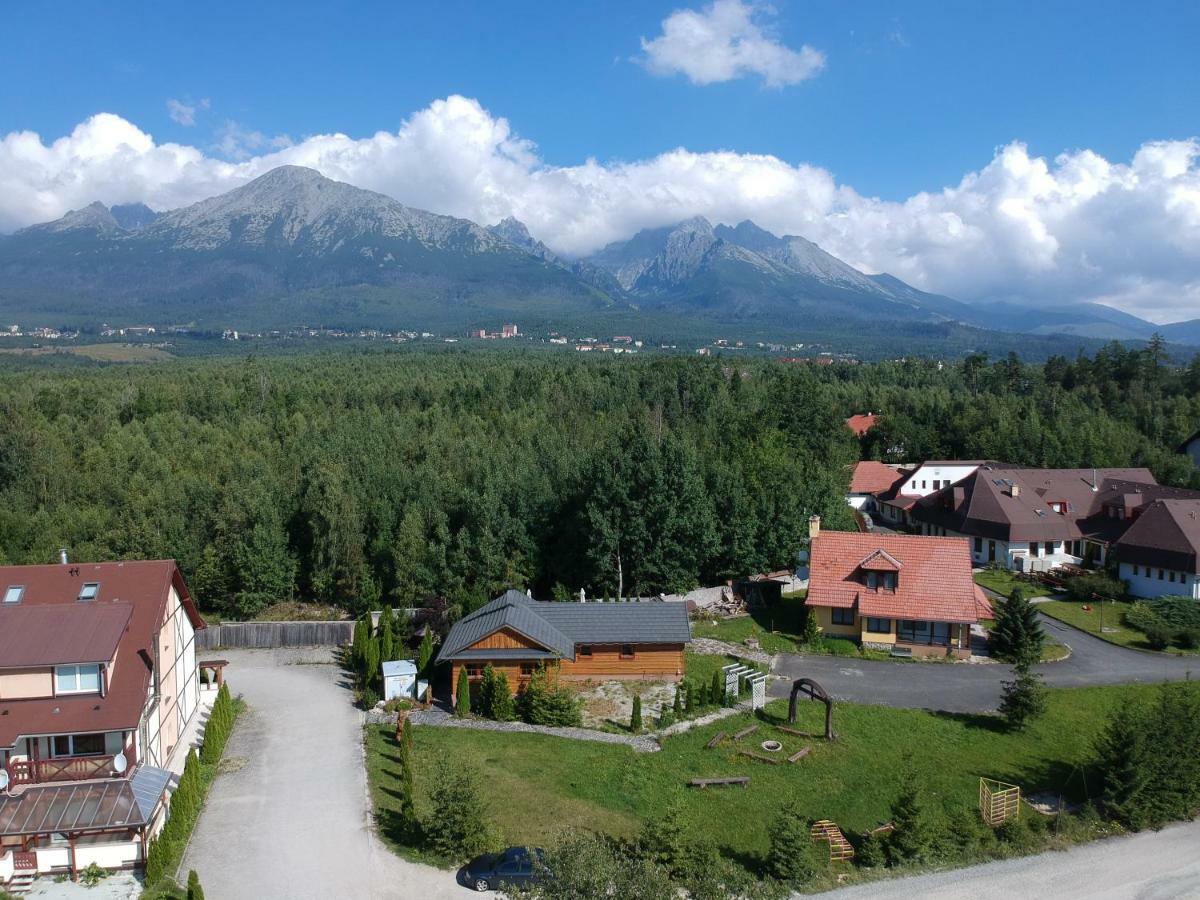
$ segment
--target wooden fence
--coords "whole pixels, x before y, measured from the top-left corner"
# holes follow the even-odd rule
[[[225,648],[242,649],[294,648],[307,647],[333,647],[350,643],[353,637],[354,620],[339,621],[269,622],[234,622],[211,625],[195,634],[197,651],[207,651]]]

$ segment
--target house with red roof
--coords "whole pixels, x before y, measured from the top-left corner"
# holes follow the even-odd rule
[[[809,547],[809,587],[806,602],[825,636],[850,638],[864,647],[908,656],[965,658],[971,655],[971,625],[993,615],[990,601],[973,580],[969,543],[963,539],[873,533],[821,532],[818,524]]]
[[[194,633],[205,626],[174,560],[69,564],[65,559],[58,565],[0,566],[0,882],[23,883],[37,873],[74,874],[94,862],[107,869],[140,867],[145,857],[147,841],[161,828],[169,801],[172,756],[200,705]]]
[[[877,498],[890,492],[905,480],[910,471],[902,467],[889,465],[876,461],[869,460],[859,462],[854,466],[849,489],[846,498],[849,505],[856,510],[873,513],[877,508]]]
[[[859,438],[864,437],[871,428],[875,427],[879,418],[877,414],[869,412],[865,414],[855,414],[850,416],[846,421],[847,427]]]

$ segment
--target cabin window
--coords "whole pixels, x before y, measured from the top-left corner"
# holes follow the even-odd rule
[[[532,676],[535,667],[533,663],[526,662],[520,664],[520,672],[523,677],[528,677]]]
[[[578,649],[578,655],[584,657],[592,657],[592,645],[580,645]]]
[[[620,656],[623,658],[633,658],[635,654],[633,645],[629,644],[622,644],[620,647]]]
[[[983,550],[983,539],[979,537],[974,537],[974,554],[982,554]]]
[[[105,751],[105,738],[103,734],[82,734],[78,735],[61,735],[53,737],[52,754],[56,757],[87,756],[103,755]]]
[[[10,586],[6,589],[3,600],[5,604],[20,602],[25,587],[18,585],[14,586]]]
[[[482,676],[483,666],[479,664],[469,664],[466,666],[469,678],[480,677]]]
[[[92,665],[61,666],[55,667],[56,694],[100,692],[100,667],[97,663]]]
[[[867,620],[867,631],[875,633],[887,634],[891,632],[891,619],[883,618],[869,618]]]
[[[831,618],[832,624],[839,625],[853,625],[855,621],[855,617],[853,609],[847,608],[833,608],[831,611]]]
[[[83,601],[94,601],[98,595],[99,583],[85,583],[82,587],[78,596],[78,600]]]

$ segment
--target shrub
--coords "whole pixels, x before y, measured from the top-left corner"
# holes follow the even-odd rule
[[[858,655],[858,647],[853,641],[843,638],[836,638],[826,637],[821,641],[824,651],[834,656],[854,656]]]
[[[434,764],[430,794],[431,810],[423,828],[431,849],[444,858],[458,860],[465,859],[487,850],[494,844],[490,825],[487,820],[487,809],[479,790],[479,775],[469,766],[456,771],[448,759],[441,758]]]
[[[767,862],[767,869],[774,878],[792,887],[803,887],[814,879],[819,869],[811,835],[811,822],[792,813],[786,806],[783,812],[775,821],[771,833],[770,847]]]
[[[187,892],[186,894],[187,900],[204,900],[204,893],[196,870],[189,870],[187,882]]]
[[[806,612],[801,639],[802,644],[812,649],[816,649],[820,647],[822,637],[820,628],[817,622],[815,608],[808,608]]]
[[[886,838],[882,835],[872,832],[864,834],[855,855],[855,861],[860,867],[869,868],[876,868],[884,866],[887,860]]]
[[[515,704],[504,672],[497,672],[489,663],[484,670],[479,693],[479,711],[485,717],[500,721],[510,721],[516,717]]]
[[[456,714],[461,717],[466,717],[470,715],[471,709],[470,690],[469,675],[466,665],[460,669],[456,691]]]
[[[93,861],[77,875],[80,883],[89,888],[94,887],[101,881],[109,875],[108,871],[100,866],[94,861]]]
[[[365,687],[360,694],[360,699],[361,705],[364,710],[370,710],[374,708],[380,699],[373,687]]]
[[[1157,624],[1144,629],[1147,642],[1151,649],[1161,651],[1167,649],[1171,642],[1174,635],[1170,628],[1164,624]]]
[[[632,710],[630,724],[630,730],[635,733],[640,733],[643,727],[640,695],[634,695],[632,706]]]
[[[1088,603],[1094,601],[1098,598],[1106,600],[1117,600],[1124,594],[1124,586],[1121,582],[1106,575],[1098,573],[1093,573],[1069,578],[1066,583],[1066,591],[1068,599],[1078,602]]]
[[[560,836],[547,851],[543,861],[535,863],[539,876],[537,882],[524,890],[521,894],[529,900],[579,900],[583,898],[611,897],[623,900],[648,900],[676,896],[677,892],[670,883],[667,873],[651,861],[625,853],[609,838],[585,831],[569,831]]]
[[[1130,627],[1146,633],[1149,629],[1165,628],[1166,624],[1154,609],[1148,604],[1144,602],[1137,602],[1124,615],[1124,621]]]
[[[673,717],[677,719],[681,718],[683,714],[683,704],[681,687],[677,683],[675,691],[672,709]]]
[[[709,689],[711,703],[715,705],[724,705],[725,701],[725,693],[724,674],[722,670],[716,668],[713,672]]]
[[[1191,627],[1182,629],[1176,634],[1176,643],[1180,648],[1191,650],[1200,649],[1200,628]]]
[[[1146,605],[1165,623],[1173,629],[1200,628],[1200,604],[1188,597],[1178,596],[1165,596],[1154,600],[1148,601]]]
[[[582,703],[571,689],[550,683],[550,675],[543,665],[539,664],[520,699],[519,710],[522,719],[531,724],[562,727],[577,727],[582,724]]]

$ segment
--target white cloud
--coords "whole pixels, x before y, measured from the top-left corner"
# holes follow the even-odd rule
[[[198,110],[208,109],[210,105],[209,99],[205,98],[196,103],[186,102],[172,98],[166,101],[167,108],[169,117],[177,123],[186,127],[194,126],[196,122],[196,114]]]
[[[741,0],[717,0],[702,11],[687,9],[676,10],[662,22],[662,33],[652,40],[641,39],[645,65],[650,71],[662,75],[684,74],[693,83],[702,85],[728,81],[754,74],[761,76],[768,87],[780,87],[795,84],[813,77],[825,66],[825,56],[806,44],[796,51],[771,38],[756,20],[754,6]]]
[[[294,143],[288,135],[280,135],[269,137],[260,131],[249,129],[234,121],[228,119],[216,133],[217,141],[211,148],[225,158],[240,161],[248,160],[256,152],[267,148],[274,149],[282,149],[290,146]]]
[[[582,255],[644,228],[667,225],[698,214],[730,225],[748,217],[777,234],[801,234],[867,272],[888,271],[919,287],[966,299],[1011,299],[1052,302],[1098,300],[1163,322],[1200,316],[1200,140],[1146,142],[1128,162],[1110,161],[1087,149],[1045,159],[1018,142],[999,148],[985,165],[943,190],[920,193],[898,203],[864,196],[820,167],[731,151],[696,154],[681,147],[637,162],[544,165],[534,145],[472,99],[452,95],[414,114],[397,129],[355,139],[340,133],[311,136],[292,144],[237,128],[228,159],[192,146],[160,142],[121,117],[99,113],[49,144],[30,131],[0,136],[0,232],[48,220],[98,199],[108,204],[142,201],[162,211],[231,189],[282,163],[312,166],[328,176],[387,194],[409,205],[489,223],[513,214],[557,252]]]

